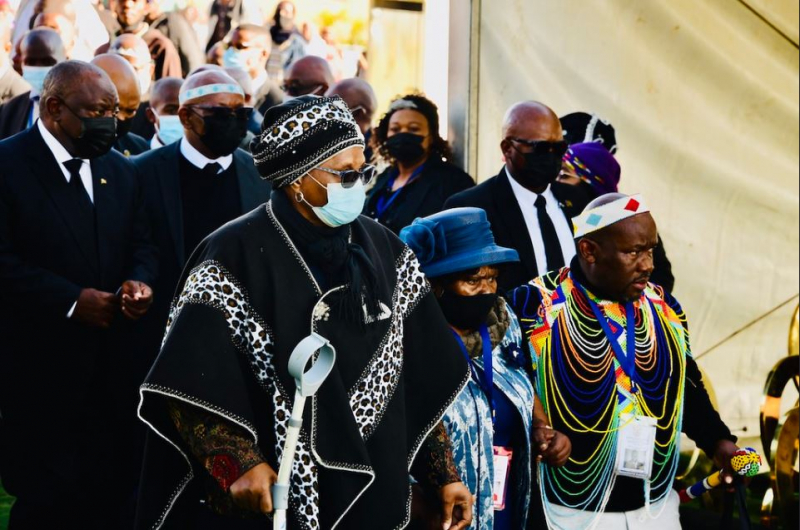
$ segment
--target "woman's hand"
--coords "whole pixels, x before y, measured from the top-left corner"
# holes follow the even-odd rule
[[[461,482],[455,482],[443,487],[440,491],[439,496],[442,503],[442,530],[463,530],[467,528],[472,524],[473,516],[473,508],[474,498],[468,488]]]

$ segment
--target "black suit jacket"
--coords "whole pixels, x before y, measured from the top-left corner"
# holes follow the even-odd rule
[[[31,87],[16,71],[9,67],[5,74],[0,79],[0,104],[4,104],[15,97],[25,93],[30,93]]]
[[[157,354],[172,299],[184,268],[186,251],[184,244],[184,235],[180,175],[180,141],[170,145],[135,158],[134,163],[141,173],[148,216],[153,227],[153,236],[161,254],[160,273],[157,281],[154,307],[146,318],[147,331],[142,335],[144,352],[152,358]],[[271,186],[261,178],[255,167],[251,155],[239,150],[233,155],[240,192],[241,214],[248,213],[269,200]]]
[[[126,280],[137,280],[152,285],[157,274],[157,254],[151,240],[136,168],[118,153],[112,152],[91,162],[95,203],[96,230],[79,221],[81,215],[74,197],[74,192],[37,128],[32,128],[0,144],[0,266],[0,405],[7,434],[3,434],[0,454],[4,483],[13,483],[31,471],[26,468],[15,473],[12,460],[31,461],[46,456],[29,452],[43,433],[53,434],[65,429],[63,439],[53,440],[47,453],[53,457],[75,442],[69,433],[87,417],[88,398],[97,379],[103,377],[103,364],[113,365],[119,360],[116,349],[109,346],[122,320],[121,315],[110,331],[95,330],[66,317],[84,288],[92,288],[115,294]],[[63,467],[77,464],[66,460]]]
[[[501,293],[525,284],[539,275],[533,247],[522,212],[510,183],[505,168],[498,175],[471,189],[454,196],[445,204],[445,209],[461,207],[476,207],[484,209],[492,226],[492,230],[498,245],[518,250],[521,261],[504,267],[499,281]],[[571,227],[571,219],[581,213],[590,201],[589,197],[578,187],[555,183],[550,187]]]
[[[116,141],[114,148],[117,151],[127,158],[135,157],[150,151],[150,142],[149,142],[137,134],[131,132]]]
[[[32,105],[30,97],[30,91],[13,98],[0,107],[0,141],[9,138],[27,129]]]

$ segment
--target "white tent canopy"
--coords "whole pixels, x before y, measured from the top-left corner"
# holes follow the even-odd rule
[[[723,417],[735,431],[757,435],[761,391],[770,367],[785,354],[789,320],[797,302],[800,228],[798,192],[799,166],[798,2],[794,0],[516,0],[473,0],[473,30],[472,95],[471,172],[483,181],[501,168],[500,127],[504,111],[518,100],[537,99],[551,106],[560,116],[575,111],[595,112],[616,126],[622,172],[622,191],[644,193],[653,209],[677,278],[676,294],[689,315],[693,333],[693,349],[718,394]],[[704,356],[705,351],[780,305],[780,309]],[[463,1],[451,1],[452,13],[468,8]]]

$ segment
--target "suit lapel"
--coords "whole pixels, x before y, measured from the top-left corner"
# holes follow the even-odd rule
[[[14,113],[11,119],[14,134],[21,131],[28,129],[28,123],[32,106],[32,103],[29,98],[20,99],[20,104],[14,109]]]
[[[105,261],[112,257],[103,253],[102,249],[112,249],[120,242],[115,240],[115,235],[121,233],[116,229],[120,223],[119,214],[120,208],[113,193],[114,179],[113,172],[109,170],[107,163],[101,158],[91,162],[92,170],[96,226],[98,245],[98,251],[102,272],[110,269]]]
[[[513,247],[519,252],[521,262],[531,277],[536,277],[538,269],[534,252],[533,246],[521,208],[514,193],[504,167],[496,180],[497,189],[495,195],[496,202],[495,206],[499,216],[505,226],[505,233],[509,234],[513,243]],[[534,204],[529,206],[533,208]]]
[[[164,208],[178,259],[180,268],[184,268],[185,260],[182,201],[180,185],[180,141],[162,149],[164,163],[163,168],[158,177],[158,181],[164,203]]]
[[[29,159],[31,174],[35,175],[43,186],[73,237],[78,247],[95,273],[99,273],[96,238],[93,223],[80,208],[73,191],[66,180],[58,163],[41,136],[37,128],[33,128],[24,134],[29,134],[33,140],[34,148]]]

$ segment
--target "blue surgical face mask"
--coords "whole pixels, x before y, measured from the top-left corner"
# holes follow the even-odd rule
[[[43,67],[27,66],[23,65],[23,78],[32,88],[32,96],[36,96],[40,95],[43,89],[43,85],[46,77],[52,69],[52,67]]]
[[[170,145],[180,140],[184,137],[184,129],[179,116],[160,116],[153,111],[158,120],[156,127],[157,134],[159,139],[165,146]]]
[[[324,186],[311,177],[316,183],[327,190],[328,202],[325,206],[315,207],[303,199],[312,209],[317,217],[327,226],[335,228],[350,224],[356,220],[363,210],[366,200],[366,191],[363,181],[359,180],[351,188],[345,188],[339,183],[332,183]]]
[[[230,47],[224,52],[223,59],[223,66],[226,68],[237,68],[247,70],[246,59],[244,53],[237,49]]]

